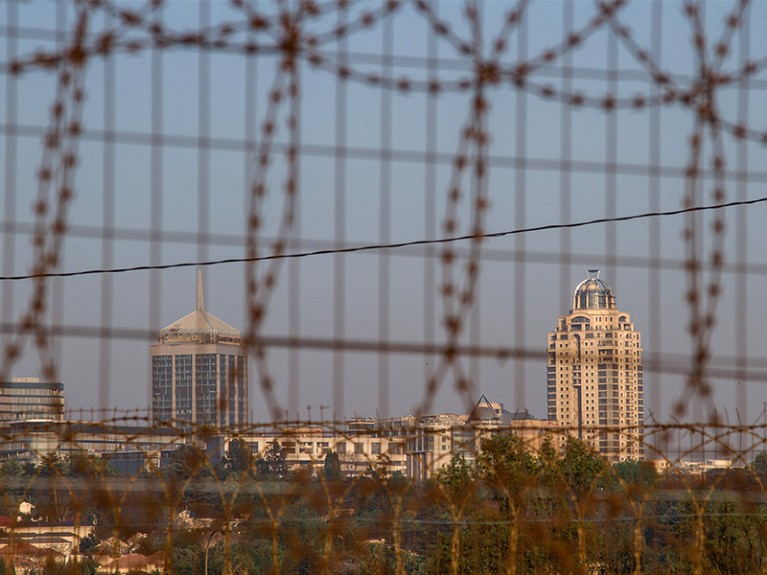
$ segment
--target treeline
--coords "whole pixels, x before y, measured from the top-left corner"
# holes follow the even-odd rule
[[[758,466],[693,476],[673,472],[660,476],[651,462],[632,460],[610,465],[587,445],[570,437],[559,455],[548,442],[535,454],[515,435],[497,435],[485,442],[474,466],[457,457],[437,472],[433,499],[447,521],[428,562],[428,573],[585,573],[591,574],[666,573],[746,574],[763,572],[767,564],[767,507],[764,495],[764,474]]]
[[[256,458],[241,440],[232,441],[223,460],[212,465],[199,447],[181,446],[167,465],[131,478],[117,477],[99,459],[84,455],[45,459],[37,466],[2,466],[3,504],[8,512],[22,500],[33,500],[38,517],[75,518],[83,524],[95,524],[94,535],[83,541],[81,558],[55,572],[93,573],[98,553],[107,541],[131,541],[130,551],[143,554],[164,553],[165,573],[194,574],[206,573],[343,574],[411,574],[494,573],[535,574],[708,573],[729,574],[763,572],[767,566],[767,508],[762,487],[766,466],[759,460],[750,469],[730,470],[707,476],[659,475],[649,461],[626,461],[612,466],[582,442],[570,438],[559,453],[548,443],[534,453],[514,434],[498,434],[485,441],[474,464],[457,455],[427,482],[412,482],[398,474],[384,475],[385,461],[372,462],[366,473],[354,478],[343,477],[337,453],[328,453],[318,474],[307,469],[291,473],[277,444]]]

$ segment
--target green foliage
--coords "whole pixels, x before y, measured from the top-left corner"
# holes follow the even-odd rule
[[[472,481],[473,472],[473,468],[465,459],[462,454],[454,454],[449,463],[437,470],[435,475],[436,481],[450,493],[457,494],[468,488]]]
[[[250,472],[252,469],[254,458],[252,451],[248,445],[244,440],[237,438],[229,442],[229,447],[224,456],[225,462],[225,466],[230,472],[239,473]]]
[[[644,487],[650,487],[656,484],[658,480],[658,474],[655,466],[652,462],[644,460],[629,459],[613,465],[613,471],[624,483]]]
[[[80,539],[79,548],[80,553],[90,557],[96,548],[99,541],[95,533],[92,532]]]
[[[767,475],[767,451],[760,451],[756,456],[753,461],[752,466],[753,470],[757,473],[763,476]]]
[[[88,478],[101,477],[108,475],[114,475],[114,473],[106,461],[99,457],[88,453],[84,451],[75,451],[67,454],[64,458],[64,473],[69,476],[74,477]]]
[[[397,564],[394,550],[392,545],[385,541],[373,541],[368,543],[359,555],[347,555],[342,572],[346,575],[388,575],[396,573]],[[423,570],[424,558],[414,553],[406,553],[401,557],[405,574],[418,574],[427,573]]]
[[[269,550],[266,542],[240,541],[234,541],[229,550],[229,562],[233,573],[246,574],[268,573]],[[223,575],[225,571],[225,550],[223,542],[220,542],[209,549],[208,575]]]
[[[559,462],[562,476],[567,485],[577,494],[583,494],[598,486],[598,482],[604,474],[607,468],[607,464],[604,458],[586,443],[572,437],[568,437],[561,460]]]
[[[24,467],[21,462],[15,461],[8,461],[0,465],[0,477],[5,478],[15,477],[19,477],[23,476],[25,471]]]
[[[519,436],[507,433],[501,434],[495,433],[488,439],[482,441],[482,450],[477,459],[477,475],[491,485],[501,489],[507,493],[516,493],[534,480],[539,469],[539,465],[536,459]]]
[[[179,480],[184,480],[196,477],[200,478],[209,474],[207,455],[204,449],[197,445],[188,444],[190,445],[180,445],[173,453],[170,461],[166,466],[164,470],[166,477]]]
[[[188,509],[198,517],[217,517],[223,505],[236,520],[227,549],[221,541],[209,548],[209,574],[308,573],[431,575],[452,573],[454,559],[459,573],[574,574],[675,574],[729,575],[767,572],[767,509],[759,483],[737,483],[729,475],[713,474],[696,478],[659,476],[650,462],[630,460],[610,466],[591,447],[571,438],[558,454],[548,441],[538,453],[529,450],[519,436],[501,432],[484,440],[474,465],[457,454],[427,482],[412,482],[398,474],[387,477],[373,465],[369,474],[344,481],[319,481],[309,475],[291,474],[290,481],[259,482],[247,472],[220,483],[221,493],[211,489],[208,482],[190,482],[173,495],[178,497],[173,510]],[[142,552],[147,554],[172,544],[173,573],[204,573],[204,540],[211,528],[174,526],[171,543],[164,535],[171,514],[157,500],[157,493],[137,488],[126,500],[118,490],[102,501],[97,535],[81,540],[82,561],[76,565],[55,565],[59,572],[93,574],[96,565],[89,558],[99,537],[115,536],[125,541],[137,524],[150,535]],[[101,477],[84,483],[97,486],[91,492],[68,495],[69,488],[84,484],[71,479],[100,473],[100,461],[76,452],[61,458],[47,458],[34,479],[33,501],[49,518],[70,516],[76,498],[82,518],[110,477]],[[185,446],[173,457],[174,477],[198,477],[207,472],[203,451]],[[285,454],[275,441],[254,466],[260,479],[287,479]],[[247,469],[248,451],[233,441],[224,459],[230,470]],[[339,455],[329,452],[321,469],[325,479],[340,478]],[[7,466],[11,478],[20,468]]]
[[[550,436],[546,436],[543,441],[537,455],[537,463],[539,480],[542,485],[550,485],[558,481],[560,460]]]
[[[762,571],[767,563],[765,561],[767,550],[764,539],[764,534],[767,527],[767,517],[764,506],[755,506],[741,501],[719,498],[706,504],[705,537],[705,559],[715,572],[726,574],[733,573],[746,573]]]
[[[287,478],[288,472],[285,450],[281,448],[278,441],[274,440],[262,456],[255,461],[257,474],[258,478],[264,480],[283,480]]]
[[[186,545],[186,546],[174,549],[173,556],[173,573],[176,575],[195,575],[204,572],[204,549],[197,545]]]
[[[59,477],[64,474],[65,466],[64,458],[56,452],[50,452],[43,455],[42,456],[37,466],[37,472],[40,476],[49,477]]]

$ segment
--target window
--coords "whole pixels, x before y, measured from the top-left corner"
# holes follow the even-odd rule
[[[336,452],[339,454],[346,454],[346,442],[341,441],[336,444]]]
[[[355,455],[363,455],[364,453],[364,444],[359,442],[358,442],[354,444],[354,451]]]
[[[371,453],[375,455],[377,455],[381,453],[381,446],[380,442],[375,442],[371,444]]]

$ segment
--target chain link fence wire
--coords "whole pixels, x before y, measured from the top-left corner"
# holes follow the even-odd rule
[[[755,573],[767,571],[766,443],[765,258],[767,42],[760,31],[767,5],[746,1],[686,2],[607,0],[590,2],[262,1],[81,1],[45,4],[9,2],[0,7],[1,144],[0,383],[23,377],[63,383],[68,408],[51,422],[24,416],[31,397],[3,411],[0,475],[0,569],[28,573]],[[573,437],[577,430],[540,421],[546,408],[546,335],[568,309],[574,286],[594,267],[601,271],[642,335],[644,382],[643,459],[609,463]],[[246,424],[216,428],[181,419],[157,422],[150,409],[152,372],[148,351],[162,327],[193,309],[194,271],[202,269],[208,308],[239,328],[247,345],[251,386]],[[484,397],[529,415],[509,429],[466,422]],[[637,438],[636,429],[619,425],[607,431]]]

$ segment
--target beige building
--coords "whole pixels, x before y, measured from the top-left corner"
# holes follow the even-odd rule
[[[643,436],[644,404],[640,333],[635,328],[628,313],[617,310],[612,289],[599,278],[599,270],[589,270],[587,279],[581,282],[575,289],[572,308],[568,315],[560,317],[557,326],[548,336],[548,363],[547,372],[548,418],[591,445],[611,461],[643,457]],[[563,442],[566,436],[562,435],[557,441]]]
[[[173,422],[180,424],[186,422],[215,427],[239,426],[245,423],[248,409],[248,383],[247,350],[240,332],[204,309],[201,272],[198,272],[197,295],[197,305],[194,311],[160,330],[158,341],[151,347],[152,367],[152,411],[154,422]]]
[[[454,456],[461,456],[469,464],[475,463],[477,456],[481,453],[483,440],[489,439],[495,434],[513,434],[521,438],[531,451],[537,452],[554,426],[547,420],[537,420],[526,410],[511,412],[504,410],[503,404],[489,401],[483,395],[468,415],[452,414],[448,413],[424,416],[420,418],[409,434],[406,446],[406,475],[412,479],[421,480],[429,479],[441,468],[449,464]]]
[[[287,467],[291,471],[311,467],[317,472],[322,470],[326,455],[331,451],[338,454],[341,471],[348,476],[359,475],[372,468],[388,476],[396,472],[405,473],[406,457],[404,449],[406,437],[398,435],[393,437],[384,431],[384,427],[380,426],[373,428],[358,424],[366,420],[379,422],[370,418],[358,418],[347,423],[347,429],[343,431],[330,429],[319,426],[286,426],[259,433],[255,431],[239,435],[256,455],[263,456],[276,441],[284,454]]]
[[[331,451],[338,454],[342,472],[349,476],[359,475],[372,468],[386,476],[398,472],[413,480],[427,480],[442,467],[449,464],[454,456],[461,455],[467,463],[473,464],[481,450],[482,441],[489,438],[495,433],[513,433],[522,438],[531,450],[538,451],[548,433],[557,427],[547,420],[536,420],[525,410],[513,413],[504,410],[502,404],[488,401],[483,396],[469,415],[442,413],[419,417],[407,416],[384,419],[358,417],[347,421],[344,430],[308,426],[300,427],[288,425],[260,432],[253,430],[236,436],[248,444],[253,453],[263,456],[276,441],[282,450],[289,470],[312,467],[317,472],[321,471],[326,455]]]

